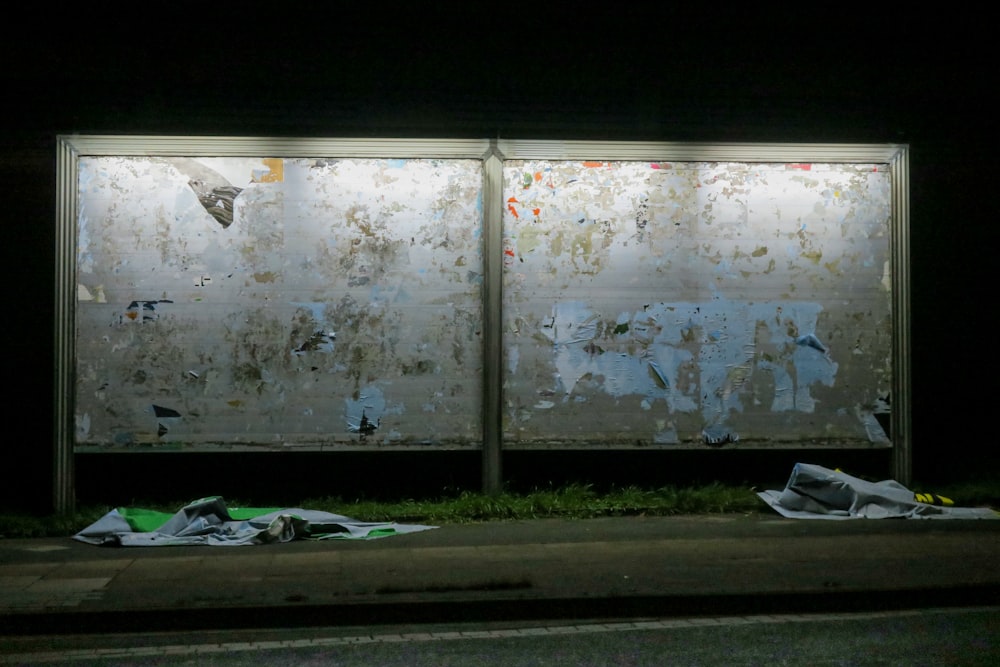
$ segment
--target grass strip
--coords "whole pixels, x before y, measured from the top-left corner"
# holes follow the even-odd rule
[[[362,498],[351,500],[333,496],[309,498],[279,506],[304,508],[344,515],[360,521],[435,524],[550,518],[582,519],[599,517],[648,515],[655,516],[771,512],[756,495],[760,488],[713,483],[699,486],[667,486],[653,489],[628,486],[601,491],[588,484],[573,484],[540,488],[524,493],[509,491],[493,494],[463,491],[436,498],[395,500],[389,501]],[[85,506],[70,515],[38,516],[22,513],[0,511],[0,538],[29,538],[70,536],[88,526],[113,508],[106,506]],[[915,488],[953,498],[959,506],[1000,506],[1000,480]],[[131,507],[172,514],[187,504],[187,500],[174,503],[131,503]],[[261,506],[252,502],[226,498],[227,505],[234,508]],[[783,488],[775,485],[763,488]]]

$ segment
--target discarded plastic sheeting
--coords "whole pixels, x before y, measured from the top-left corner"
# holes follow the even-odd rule
[[[383,522],[361,522],[349,517],[316,510],[297,508],[227,508],[222,497],[209,497],[188,504],[173,515],[142,509],[119,508],[110,512],[72,537],[76,540],[96,545],[127,546],[168,546],[191,545],[236,546],[286,542],[298,539],[372,539],[422,531],[437,528],[432,526]]]
[[[835,470],[812,464],[796,463],[784,491],[769,490],[758,493],[759,497],[784,517],[806,519],[873,519],[896,518],[941,519],[1000,519],[1000,513],[988,508],[978,508],[943,506],[918,501],[914,492],[893,480],[869,482]]]

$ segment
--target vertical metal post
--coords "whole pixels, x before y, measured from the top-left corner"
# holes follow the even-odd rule
[[[909,210],[909,173],[908,150],[905,146],[899,149],[891,163],[892,211],[891,234],[891,272],[893,345],[892,352],[892,389],[890,409],[891,439],[893,444],[892,465],[892,477],[905,486],[912,483],[911,386],[910,295]]]
[[[56,220],[54,337],[55,353],[53,435],[53,510],[60,514],[71,514],[75,508],[75,492],[73,438],[73,387],[75,351],[76,245],[76,222],[77,152],[69,142],[60,137],[57,148],[57,200]]]
[[[501,456],[502,440],[502,340],[503,336],[502,309],[503,255],[502,159],[495,142],[491,142],[491,148],[484,157],[483,172],[483,255],[484,273],[483,296],[483,430],[482,485],[484,493],[491,494],[499,492],[502,486]]]

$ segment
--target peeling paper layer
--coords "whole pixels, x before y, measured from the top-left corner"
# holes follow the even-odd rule
[[[479,447],[480,436],[482,171],[479,160],[382,160],[261,158],[82,157],[79,162],[77,448],[110,448],[412,446]],[[149,408],[153,403],[172,410],[170,418]]]
[[[539,161],[505,163],[504,347],[507,360],[517,360],[505,384],[505,430],[513,446],[601,443],[618,445],[697,444],[740,446],[773,444],[888,444],[874,412],[891,387],[891,300],[884,274],[889,258],[890,182],[879,165],[808,165]],[[554,404],[539,418],[538,397]]]

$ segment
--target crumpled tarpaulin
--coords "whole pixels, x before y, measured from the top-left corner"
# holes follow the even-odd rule
[[[227,508],[222,497],[211,497],[191,502],[173,515],[152,510],[120,508],[113,510],[75,535],[72,539],[96,545],[129,546],[165,546],[188,545],[232,546],[287,542],[298,539],[372,539],[432,529],[437,527],[389,522],[361,522],[349,517],[316,510],[296,508]]]
[[[895,481],[868,482],[839,471],[812,464],[796,463],[784,491],[771,490],[760,492],[758,496],[783,516],[791,518],[819,519],[898,518],[943,519],[1000,519],[1000,513],[988,508],[978,508],[943,506],[918,501],[914,492]]]

